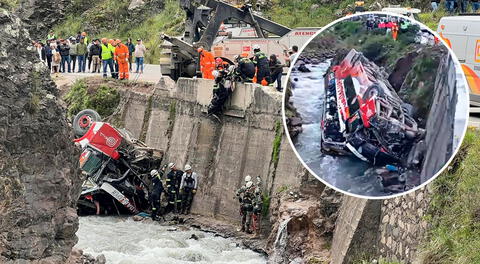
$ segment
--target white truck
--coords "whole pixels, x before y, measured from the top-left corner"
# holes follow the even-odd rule
[[[462,15],[458,16],[450,16],[441,18],[437,30],[440,36],[452,49],[458,58],[460,62],[470,88],[470,104],[476,107],[480,107],[480,26],[480,15]]]

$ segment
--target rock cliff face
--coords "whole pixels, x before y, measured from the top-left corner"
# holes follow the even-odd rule
[[[76,241],[75,233],[78,225],[78,221],[75,208],[81,185],[81,180],[76,164],[77,152],[71,141],[73,136],[65,118],[65,110],[59,105],[56,86],[50,78],[47,68],[38,60],[35,51],[20,48],[31,41],[27,30],[23,28],[20,19],[6,11],[0,11],[0,85],[0,263],[38,263],[64,263]]]
[[[18,8],[15,12],[17,16],[21,18],[25,22],[25,26],[30,33],[30,36],[35,40],[45,38],[51,28],[64,19],[67,6],[69,5],[71,1],[65,0],[54,0],[50,1],[46,0],[22,0]]]

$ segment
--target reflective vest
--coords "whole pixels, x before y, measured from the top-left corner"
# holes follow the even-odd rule
[[[112,59],[113,55],[115,51],[115,48],[110,44],[104,45],[106,44],[102,44],[101,46],[102,50],[102,60],[105,60]]]

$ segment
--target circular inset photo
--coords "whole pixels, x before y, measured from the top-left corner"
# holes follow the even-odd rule
[[[466,130],[468,114],[469,98],[465,78],[458,60],[438,35],[419,22],[406,17],[388,13],[376,12],[356,15],[340,19],[328,25],[313,37],[300,51],[289,73],[284,98],[284,122],[293,148],[305,167],[320,180],[329,186],[344,193],[365,198],[388,198],[412,191],[434,179],[450,162],[460,145]]]

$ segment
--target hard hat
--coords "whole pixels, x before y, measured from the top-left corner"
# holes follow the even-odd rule
[[[150,174],[152,177],[158,175],[158,171],[154,169],[154,170],[151,171]]]
[[[170,168],[170,169],[174,167],[175,165],[176,164],[172,162],[168,164],[168,168]]]
[[[256,43],[253,47],[254,50],[260,50],[260,46],[257,44]]]
[[[184,170],[187,171],[192,169],[192,167],[188,164],[186,165],[185,166]]]
[[[119,43],[123,42],[119,39],[114,40],[117,42],[115,43]]]
[[[115,42],[113,39],[109,39],[108,41],[111,45],[112,44]]]
[[[248,53],[243,53],[242,52],[241,57],[246,58],[248,57]]]
[[[253,185],[253,182],[252,181],[248,181],[246,184],[246,187],[249,188]]]
[[[204,52],[202,51],[204,50],[203,47],[199,47],[197,50],[198,53]]]
[[[216,79],[219,75],[219,71],[215,70],[213,72],[212,70],[212,74]]]
[[[223,59],[219,57],[215,59],[215,61],[218,65],[219,64],[223,63]]]
[[[245,178],[245,182],[247,182],[251,181],[251,176],[249,175],[248,174]]]

